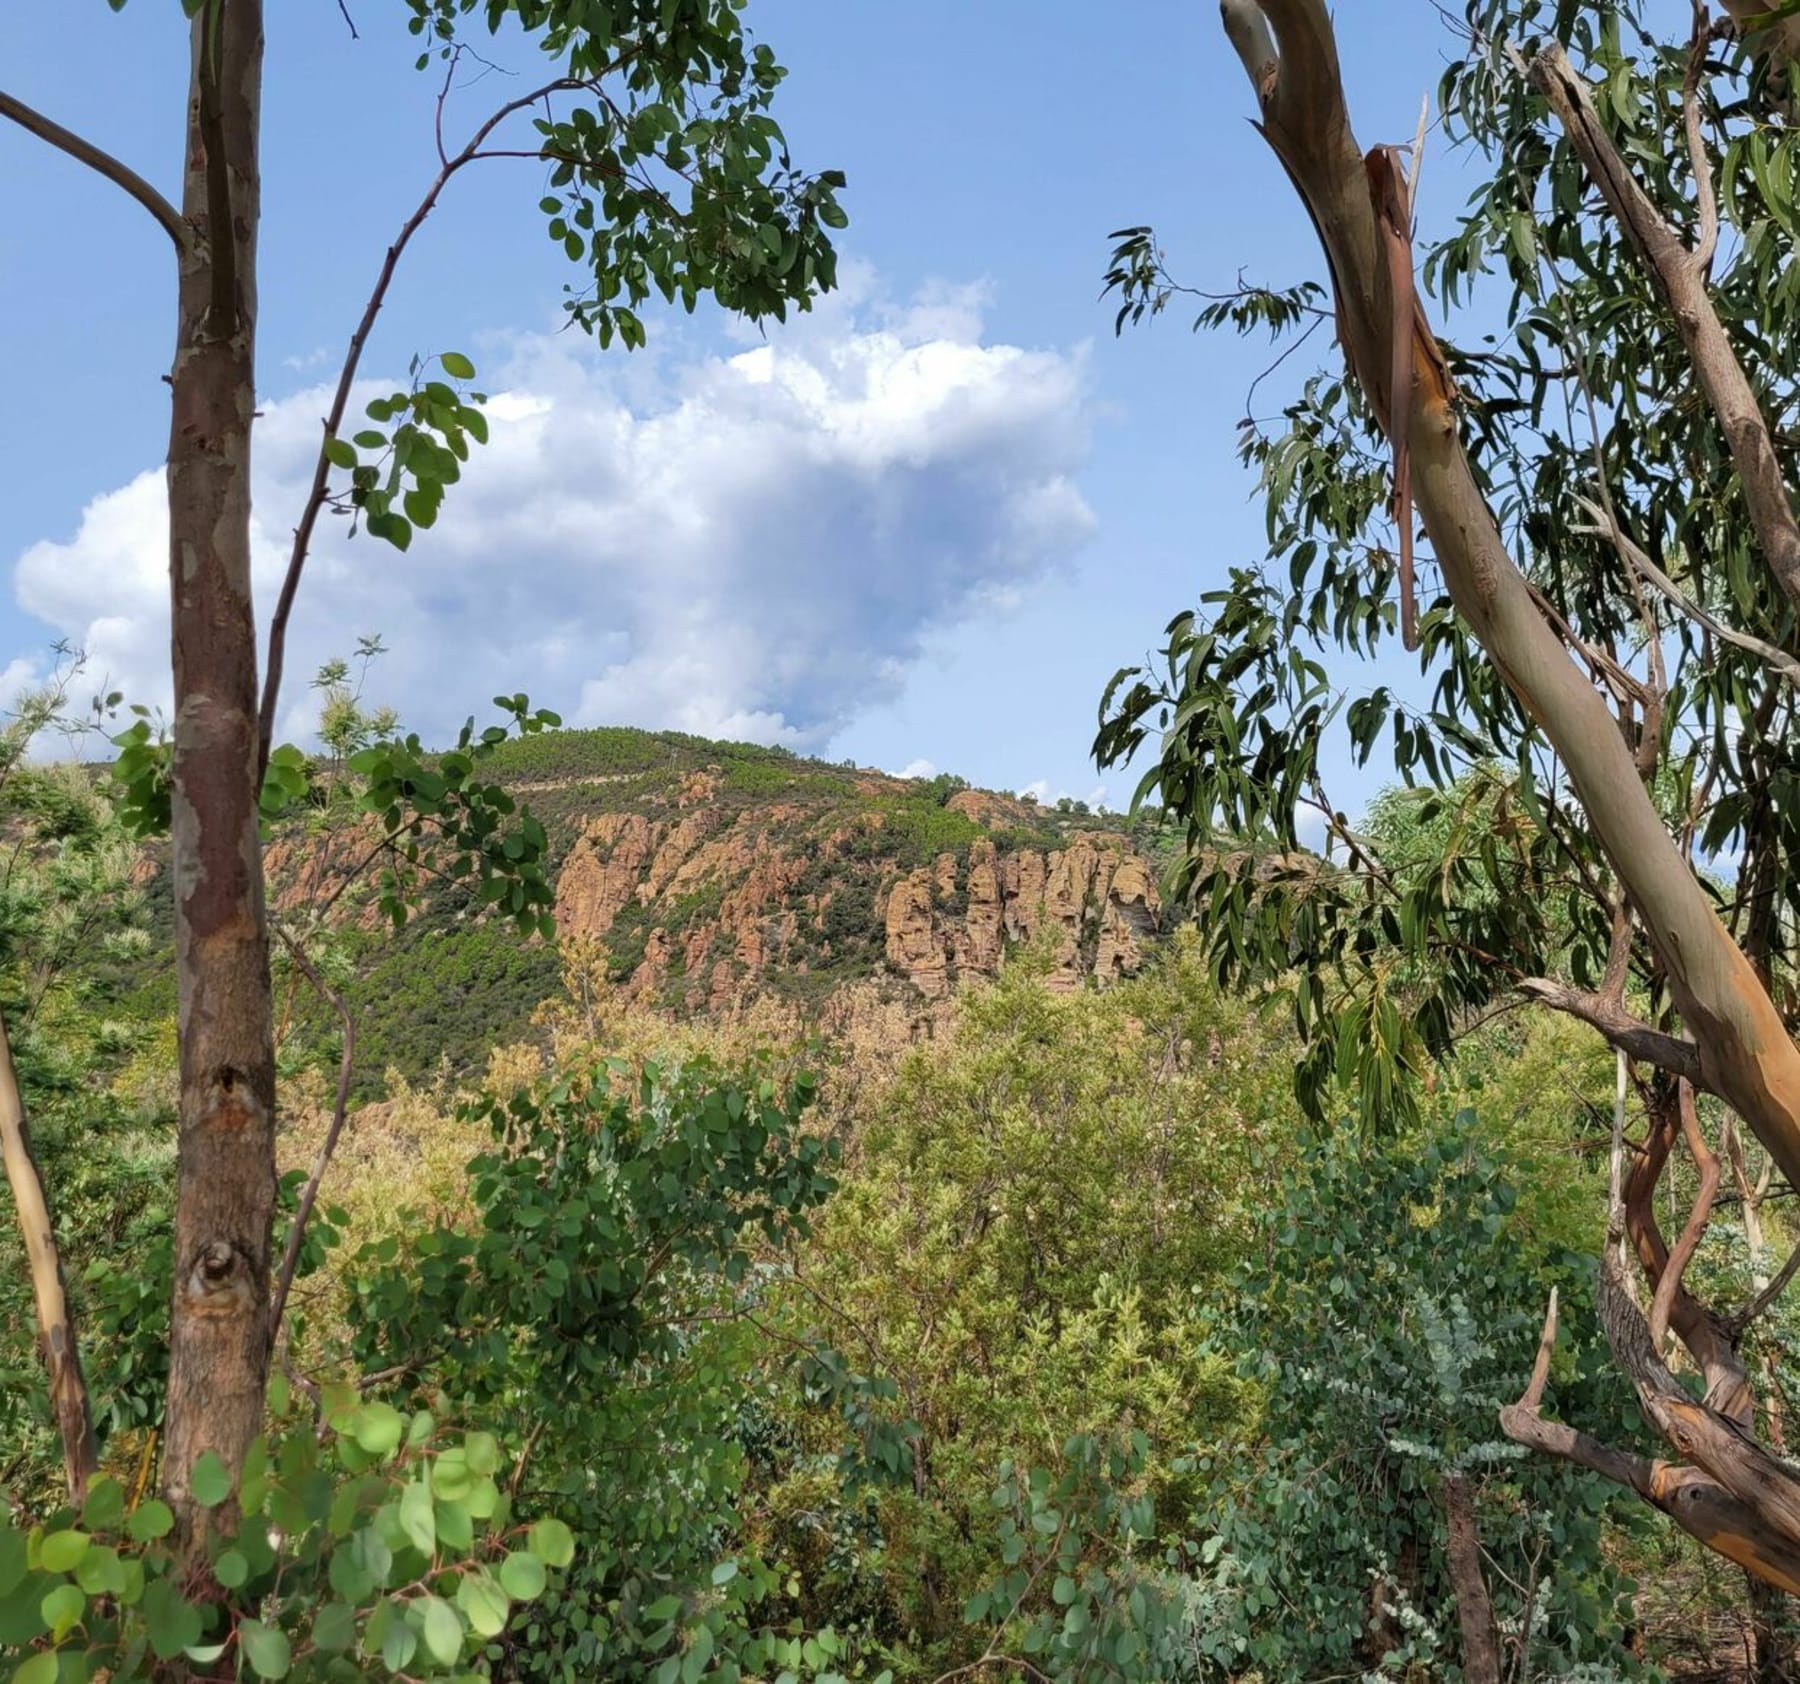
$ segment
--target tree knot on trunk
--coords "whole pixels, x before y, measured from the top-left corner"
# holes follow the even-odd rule
[[[194,1314],[223,1316],[239,1312],[255,1297],[250,1260],[231,1242],[221,1239],[208,1242],[200,1248],[184,1277],[185,1307]]]

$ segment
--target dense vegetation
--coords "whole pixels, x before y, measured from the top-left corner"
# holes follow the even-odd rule
[[[1800,1472],[1788,1452],[1800,1181],[1800,531],[1787,481],[1796,344],[1793,5],[1696,3],[1690,34],[1634,1],[1472,0],[1440,94],[1446,128],[1481,178],[1445,240],[1413,253],[1417,159],[1353,142],[1331,21],[1321,0],[1223,0],[1227,33],[1276,155],[1325,246],[1333,308],[1315,283],[1221,296],[1205,323],[1281,332],[1331,316],[1351,376],[1304,377],[1275,424],[1246,423],[1244,457],[1262,475],[1268,566],[1236,569],[1106,692],[1097,758],[1143,755],[1136,840],[1163,823],[1164,893],[1187,915],[1146,963],[1108,988],[1069,957],[1098,944],[1090,905],[1076,896],[1060,936],[1004,943],[991,981],[953,973],[935,920],[972,900],[963,872],[986,844],[1051,849],[1111,822],[965,789],[806,762],[780,751],[643,731],[566,732],[523,694],[494,698],[495,722],[428,746],[360,699],[375,641],[323,672],[316,751],[275,742],[286,620],[323,513],[404,550],[489,434],[473,363],[447,350],[414,367],[412,388],[346,409],[387,281],[449,178],[478,155],[533,158],[551,239],[590,277],[567,300],[600,344],[645,342],[639,305],[783,317],[834,284],[839,173],[796,171],[769,109],[784,73],[724,0],[412,0],[421,60],[448,66],[442,170],[390,254],[351,343],[297,529],[265,669],[249,607],[261,56],[256,0],[194,0],[184,205],[9,97],[0,111],[116,182],[156,219],[175,250],[173,723],[69,718],[74,667],[0,732],[0,1152],[17,1221],[0,1230],[0,1644],[13,1684],[246,1677],[942,1684],[1460,1679],[1462,1684],[1720,1674],[1741,1654],[1761,1684],[1800,1671]],[[518,29],[557,76],[499,110],[461,153],[445,149],[462,28]],[[924,922],[930,1010],[842,1014],[820,1035],[829,993],[879,965],[888,890]],[[660,840],[769,867],[734,933],[720,874],[612,881],[592,841],[630,833],[635,873]],[[1189,291],[1144,228],[1121,231],[1108,278],[1121,325]],[[1385,744],[1399,784],[1354,819],[1322,783],[1333,732],[1365,763]],[[1438,337],[1426,303],[1498,297],[1480,352]],[[1408,700],[1380,664],[1357,694],[1332,656],[1386,655],[1397,633],[1427,701]],[[520,151],[481,151],[513,117],[569,95]],[[596,934],[559,920],[560,887],[582,874]]]
[[[1674,1658],[1681,1638],[1661,1605],[1632,1606],[1630,1571],[1671,1541],[1645,1532],[1602,1485],[1497,1444],[1493,1412],[1533,1355],[1541,1297],[1554,1284],[1576,1329],[1592,1293],[1592,1116],[1606,1108],[1609,1070],[1550,1029],[1490,1029],[1401,1133],[1307,1135],[1297,1126],[1285,1003],[1222,996],[1197,935],[1179,935],[1141,977],[1104,991],[1051,989],[1047,951],[1022,950],[995,984],[965,990],[933,1046],[800,1043],[783,1026],[685,1027],[617,1003],[552,948],[490,923],[359,936],[378,957],[355,999],[370,1108],[353,1113],[302,1256],[270,1457],[289,1471],[302,1543],[291,1567],[237,1538],[247,1588],[284,1586],[263,1616],[297,1671],[330,1667],[342,1608],[403,1582],[407,1491],[428,1483],[439,1584],[498,1677],[940,1677],[965,1667],[1066,1678],[1310,1677],[1455,1665],[1447,1491],[1462,1492],[1484,1548],[1508,1665],[1540,1675],[1619,1659],[1632,1628]],[[39,992],[15,1033],[84,1341],[104,1473],[117,1480],[77,1526],[89,1551],[60,1575],[35,1544],[24,1578],[0,1574],[0,1638],[55,1630],[58,1584],[104,1601],[115,1558],[158,1578],[141,1479],[157,1452],[173,1162],[166,1145],[168,1039],[138,981],[146,908],[105,789],[74,770],[20,768],[4,791],[17,837],[8,975]],[[22,1516],[54,1510],[59,1460],[12,1237],[1,1240],[9,1500]],[[327,1120],[337,1044],[296,1011],[283,1049],[289,1201]],[[125,913],[116,959],[41,969],[63,888]],[[552,997],[536,1024],[453,1017],[484,965]],[[410,1672],[442,1641],[418,1592],[375,1645]],[[397,1568],[304,1496],[350,1478]],[[1587,1331],[1558,1350],[1558,1374],[1605,1411],[1600,1358]],[[1689,1564],[1677,1570],[1710,1618],[1736,1619],[1736,1599]],[[488,1071],[430,1067],[468,1032]],[[1708,1269],[1743,1269],[1741,1256],[1711,1248]],[[314,1416],[338,1429],[311,1460]],[[512,1505],[538,1533],[506,1531]]]

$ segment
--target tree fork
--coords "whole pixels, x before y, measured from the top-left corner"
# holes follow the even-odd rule
[[[197,237],[181,254],[168,475],[174,700],[172,818],[180,1041],[179,1179],[163,1479],[187,1549],[196,1550],[210,1524],[231,1525],[232,1506],[206,1511],[193,1502],[189,1481],[196,1459],[211,1451],[234,1475],[263,1423],[267,1363],[271,1241],[275,1196],[272,1002],[257,801],[257,669],[249,540],[263,20],[261,0],[210,0],[194,17],[182,212]]]

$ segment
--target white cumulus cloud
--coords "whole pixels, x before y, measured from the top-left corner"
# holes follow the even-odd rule
[[[379,631],[392,651],[371,678],[370,699],[395,701],[408,724],[439,740],[494,693],[523,690],[576,723],[632,723],[821,748],[856,712],[894,696],[929,631],[974,614],[998,614],[1066,561],[1094,527],[1074,479],[1086,456],[1091,407],[1079,354],[985,343],[978,293],[940,293],[899,311],[852,297],[754,348],[686,363],[589,355],[562,339],[514,338],[493,389],[492,438],[449,491],[441,520],[404,554],[324,520],[291,630],[283,735],[310,728],[306,680],[320,661]],[[90,654],[90,670],[141,701],[167,705],[166,509],[161,472],[148,472],[90,502],[72,539],[36,543],[16,563],[19,603]],[[265,405],[255,440],[255,577],[259,609],[272,602],[311,464],[326,395],[312,389]]]

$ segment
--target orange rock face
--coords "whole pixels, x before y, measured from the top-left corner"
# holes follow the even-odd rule
[[[1011,947],[1045,939],[1053,952],[1052,987],[1071,990],[1090,977],[1103,984],[1135,973],[1158,933],[1162,910],[1152,874],[1121,834],[1078,830],[1063,848],[1002,850],[986,834],[911,869],[895,864],[888,819],[877,811],[858,823],[818,822],[817,812],[780,802],[723,815],[689,779],[664,820],[614,812],[589,819],[564,858],[555,913],[561,932],[604,938],[628,909],[653,928],[624,990],[634,998],[680,998],[689,1008],[718,1013],[765,991],[768,984],[841,968],[849,957],[904,985],[920,1010],[945,999],[961,981],[996,975]],[[1013,825],[1032,811],[1012,800],[965,789],[945,804],[966,820]]]

